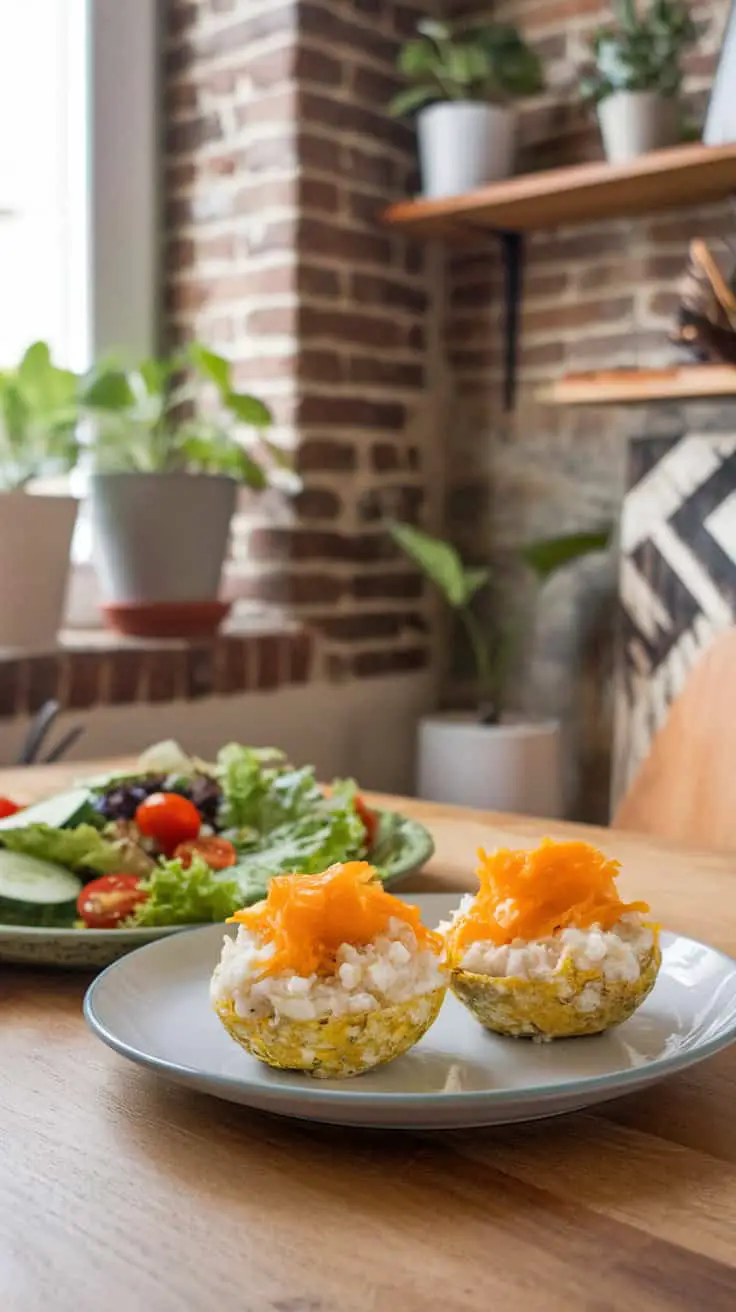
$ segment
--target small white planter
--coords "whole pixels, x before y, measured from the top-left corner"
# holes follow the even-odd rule
[[[525,722],[483,726],[471,715],[446,713],[423,718],[419,723],[417,793],[424,800],[483,809],[558,818],[563,814],[563,801],[560,724],[555,721]]]
[[[77,514],[78,501],[71,496],[37,495],[23,491],[0,493],[0,648],[42,651],[54,648],[61,625],[68,576],[71,541]]]
[[[474,102],[442,102],[428,107],[416,115],[423,194],[428,197],[439,197],[459,194],[484,184],[511,176],[515,163],[516,115],[514,109]]]
[[[603,100],[598,107],[598,115],[606,157],[611,164],[623,163],[652,151],[676,145],[680,139],[680,120],[678,103],[674,98],[664,97],[653,91],[619,92]]]

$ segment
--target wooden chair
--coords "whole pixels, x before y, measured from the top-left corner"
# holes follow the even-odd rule
[[[611,821],[614,827],[642,832],[696,847],[736,851],[736,627],[721,632],[691,672],[681,694],[671,706],[665,724],[655,738],[648,755]]]

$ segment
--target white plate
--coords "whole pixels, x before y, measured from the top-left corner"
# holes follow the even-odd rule
[[[452,1128],[506,1123],[560,1114],[642,1088],[704,1059],[736,1039],[736,963],[713,949],[681,936],[664,933],[662,971],[651,995],[632,1019],[605,1035],[544,1044],[498,1037],[485,1032],[450,994],[435,1025],[413,1050],[393,1063],[352,1080],[328,1081],[268,1069],[244,1052],[227,1035],[211,1009],[208,994],[209,977],[220,952],[223,927],[213,926],[173,936],[132,953],[108,968],[91,986],[85,1000],[85,1015],[93,1030],[118,1053],[196,1090],[270,1112],[328,1123],[404,1128]],[[457,902],[457,898],[432,893],[405,899],[419,905],[427,924],[437,924]]]

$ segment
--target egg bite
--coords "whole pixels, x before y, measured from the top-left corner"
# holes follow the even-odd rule
[[[479,853],[479,892],[465,899],[445,932],[451,990],[485,1028],[502,1035],[548,1039],[598,1034],[628,1019],[652,990],[661,962],[658,927],[646,919],[650,907],[644,902],[623,903],[615,882],[621,866],[588,843],[545,840],[533,851],[501,849],[492,854]]]
[[[364,861],[335,865],[320,875],[282,875],[271,880],[265,901],[236,913],[230,920],[239,926],[235,938],[227,937],[210,983],[213,1007],[231,1037],[259,1060],[277,1069],[301,1071],[320,1078],[353,1077],[398,1057],[419,1041],[437,1017],[447,988],[442,936],[423,926],[418,909],[387,893],[373,868]]]

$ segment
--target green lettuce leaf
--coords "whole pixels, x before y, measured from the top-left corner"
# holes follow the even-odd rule
[[[189,867],[185,869],[179,860],[162,862],[140,886],[150,894],[147,901],[140,904],[128,924],[132,926],[163,926],[175,924],[199,924],[223,921],[244,903],[242,886],[233,869],[214,871],[202,859],[195,855]]]
[[[129,869],[128,858],[120,843],[104,837],[91,825],[85,824],[72,829],[61,829],[42,824],[37,824],[22,828],[4,830],[0,835],[0,844],[7,849],[55,863],[75,872],[89,872],[100,875]]]
[[[222,748],[218,754],[215,770],[215,774],[223,793],[219,821],[223,828],[259,828],[258,819],[260,806],[267,794],[278,771],[272,768],[274,763],[283,760],[283,754],[274,749],[257,749],[244,747],[233,743]]]

